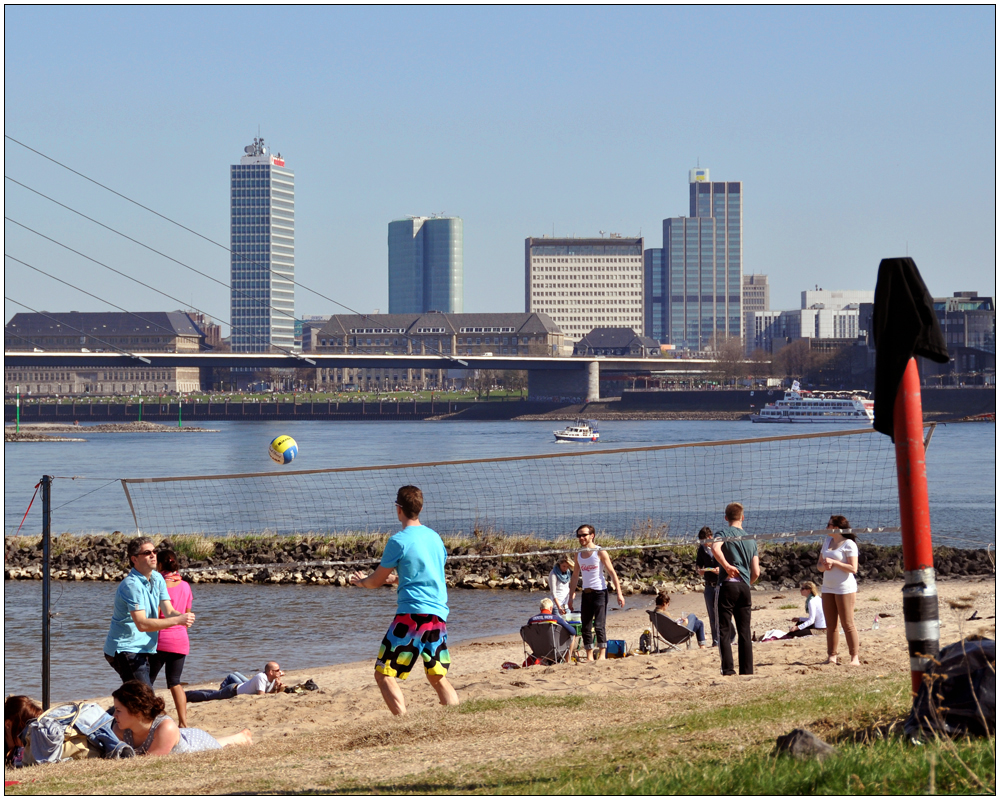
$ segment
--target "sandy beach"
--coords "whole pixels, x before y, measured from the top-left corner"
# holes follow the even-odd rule
[[[909,675],[901,607],[901,581],[864,585],[858,593],[856,618],[861,634],[861,667],[827,665],[825,635],[754,644],[755,675],[724,678],[720,676],[718,652],[710,646],[594,663],[574,663],[504,671],[503,662],[523,662],[522,644],[517,633],[454,645],[450,675],[468,714],[440,708],[425,678],[416,670],[403,685],[409,714],[396,720],[386,710],[372,676],[378,642],[358,642],[359,653],[371,656],[355,663],[316,669],[297,669],[295,663],[284,663],[286,686],[314,679],[320,689],[300,694],[253,696],[189,705],[188,724],[222,736],[247,727],[254,733],[254,747],[168,758],[191,760],[189,774],[180,785],[172,778],[170,793],[212,791],[210,759],[236,760],[252,772],[267,768],[260,760],[269,754],[281,760],[281,790],[291,791],[329,784],[331,770],[354,781],[386,781],[416,774],[431,768],[455,768],[466,762],[524,762],[536,749],[570,748],[588,738],[588,725],[571,709],[559,709],[559,725],[531,711],[532,718],[510,713],[490,716],[489,725],[476,724],[488,702],[535,695],[552,697],[624,695],[628,702],[608,710],[607,724],[629,722],[615,717],[626,713],[640,722],[645,708],[708,708],[736,704],[763,693],[786,689],[793,695],[799,686],[850,681],[852,676],[874,678]],[[939,582],[942,645],[975,633],[995,638],[995,577],[946,580]],[[804,611],[798,592],[754,592],[753,629],[759,636],[770,628],[788,628],[790,618]],[[633,649],[648,623],[645,610],[652,607],[652,596],[627,596],[625,609],[609,611],[608,637],[625,639]],[[674,594],[670,609],[675,618],[693,612],[705,619],[701,593]],[[48,771],[83,769],[91,775],[125,766],[91,761],[43,768]],[[168,713],[173,713],[173,703],[160,681],[158,693],[166,699]],[[30,773],[24,770],[6,776],[24,780]],[[748,731],[748,735],[772,736],[772,731]],[[875,614],[880,615],[880,628],[871,630]],[[841,657],[846,662],[846,645],[841,634]],[[110,696],[95,701],[110,706]]]

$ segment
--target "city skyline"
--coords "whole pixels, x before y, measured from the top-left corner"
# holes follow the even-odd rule
[[[708,165],[718,177],[740,179],[751,199],[744,211],[743,272],[769,275],[772,308],[794,308],[801,289],[816,284],[847,289],[873,288],[879,259],[909,251],[935,297],[970,288],[995,296],[995,99],[990,85],[967,76],[993,73],[995,10],[987,7],[793,8],[291,9],[93,8],[7,7],[4,94],[8,135],[224,245],[230,241],[224,174],[234,151],[259,131],[275,149],[295,154],[296,185],[296,279],[361,313],[387,307],[385,220],[426,208],[461,214],[465,224],[465,311],[514,311],[522,308],[523,241],[544,235],[592,237],[612,231],[658,245],[661,220],[685,214],[684,197],[675,189],[694,165]],[[228,283],[230,254],[124,202],[7,139],[6,172],[11,178]],[[167,291],[224,321],[230,316],[228,293],[9,182],[5,190],[7,214],[17,222]],[[9,222],[6,252],[128,308],[175,308],[179,304],[131,284]],[[6,261],[7,295],[39,310],[104,310],[107,306]],[[276,16],[296,32],[296,47],[279,57],[265,55],[251,76],[241,67],[240,42]],[[701,95],[680,92],[706,42],[719,54],[699,67],[703,85],[718,87]],[[724,124],[688,125],[680,102],[702,103],[698,114],[725,107]],[[346,311],[301,289],[295,298],[298,315]],[[436,92],[411,93],[396,80],[400,71],[432,76]],[[26,308],[6,302],[5,319]],[[384,59],[367,55],[376,41]]]

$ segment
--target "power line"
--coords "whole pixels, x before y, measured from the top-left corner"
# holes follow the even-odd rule
[[[223,287],[239,294],[245,298],[257,302],[264,306],[265,300],[250,297],[244,290],[236,288],[220,280],[154,248],[71,207],[58,201],[51,197],[9,176],[5,175],[5,179],[113,233],[214,282]],[[267,304],[267,308],[294,320],[294,315],[283,310]]]
[[[83,330],[70,325],[49,315],[44,312],[38,311],[4,294],[4,299],[54,322],[86,336],[101,344],[105,344],[113,350],[124,355],[134,358],[147,364],[152,364],[149,359],[124,350]]]
[[[71,247],[5,215],[5,219],[32,233],[100,266],[176,302],[180,303],[182,307],[187,304],[181,299],[175,297],[85,254]],[[278,345],[268,342],[273,347],[287,354],[314,364],[311,360]],[[189,306],[210,319],[217,319],[231,326],[229,320],[211,314],[195,306]]]
[[[229,253],[240,261],[244,261],[251,265],[258,264],[255,260],[246,258],[220,243],[162,214],[49,156],[4,133],[7,139],[42,157],[93,184],[131,203]],[[321,292],[285,276],[268,267],[268,272],[299,287],[364,319],[374,323],[371,316],[355,310]],[[436,348],[430,347],[432,353],[444,359],[468,366],[467,362],[442,352]],[[419,340],[403,333],[402,338],[415,342]],[[428,349],[424,342],[424,350]]]
[[[181,334],[172,329],[148,319],[128,310],[62,279],[55,276],[7,253],[4,253],[4,257],[16,262],[37,272],[93,298],[112,306],[117,309],[146,323],[181,338],[198,340],[199,336],[188,334]]]
[[[34,348],[43,352],[49,352],[44,348],[39,347],[38,344],[29,339],[25,337],[8,330],[5,330],[5,336],[12,336],[16,338],[20,339],[30,345]]]

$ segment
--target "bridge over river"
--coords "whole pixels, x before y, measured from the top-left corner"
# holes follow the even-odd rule
[[[206,352],[196,353],[142,352],[5,351],[5,368],[27,367],[85,369],[90,368],[134,368],[139,364],[154,368],[190,367],[243,369],[247,370],[312,368],[321,369],[342,368],[418,370],[525,370],[529,376],[528,395],[532,398],[578,398],[586,403],[600,400],[600,380],[639,376],[681,377],[706,375],[717,368],[716,362],[704,359],[672,358],[464,356],[460,358],[424,355],[325,354],[309,352],[299,354]]]

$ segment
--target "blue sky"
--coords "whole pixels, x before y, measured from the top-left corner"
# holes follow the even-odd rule
[[[599,230],[644,235],[646,248],[662,246],[662,219],[687,214],[687,171],[700,162],[716,180],[744,181],[744,271],[769,274],[772,308],[797,308],[801,289],[872,289],[881,257],[913,255],[933,295],[971,289],[996,294],[995,11],[992,7],[563,7],[527,8],[7,7],[5,11],[5,133],[224,245],[228,243],[228,169],[258,132],[296,170],[296,279],[359,311],[387,310],[387,223],[396,217],[444,212],[464,218],[465,311],[523,311],[523,239],[544,234],[596,236]],[[187,305],[228,320],[228,291],[5,181],[5,215],[173,295],[164,299],[6,221],[5,252],[130,310],[167,310]],[[148,214],[6,140],[5,174],[226,283],[229,254]],[[41,311],[104,310],[110,307],[6,259],[5,295]],[[299,288],[297,314],[339,313],[344,310]],[[24,309],[5,300],[5,319]]]

